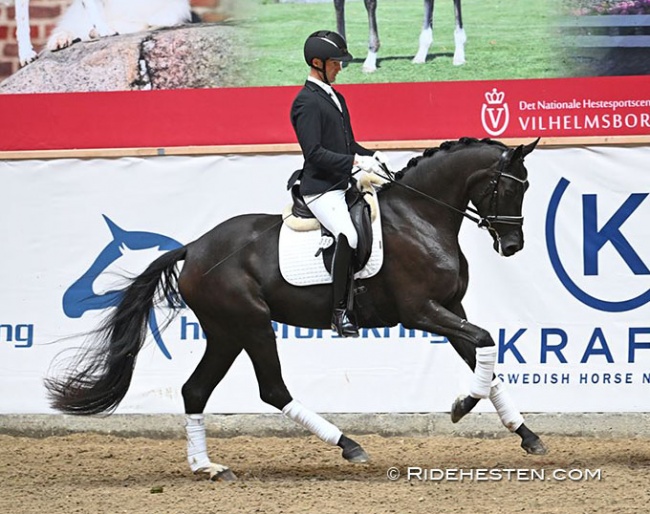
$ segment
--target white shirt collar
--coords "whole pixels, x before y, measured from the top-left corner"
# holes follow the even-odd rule
[[[321,88],[330,95],[334,94],[333,88],[329,85],[320,80],[315,78],[310,75],[307,78],[307,80],[316,84],[321,87]]]
[[[340,102],[334,91],[332,87],[324,82],[313,77],[310,74],[307,78],[307,81],[313,82],[324,90],[333,100],[339,109],[342,112],[342,108]]]

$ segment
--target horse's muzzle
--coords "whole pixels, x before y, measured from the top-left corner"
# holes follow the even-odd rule
[[[523,248],[524,244],[523,234],[521,230],[514,230],[494,240],[494,249],[502,255],[508,257],[518,252]]]

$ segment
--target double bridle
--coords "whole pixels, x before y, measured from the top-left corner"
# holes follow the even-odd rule
[[[508,150],[504,150],[500,157],[497,168],[497,172],[491,180],[490,183],[492,190],[488,212],[494,212],[495,214],[484,216],[478,223],[478,227],[483,228],[492,229],[492,224],[501,224],[523,226],[523,216],[508,216],[498,215],[498,187],[501,179],[510,179],[520,183],[524,187],[528,183],[528,179],[521,179],[503,171],[508,162]],[[468,205],[468,210],[478,215],[478,211]]]
[[[501,224],[523,226],[523,216],[504,216],[498,214],[498,187],[501,179],[510,179],[520,183],[524,186],[528,183],[528,179],[521,179],[504,171],[509,161],[508,157],[509,149],[505,149],[502,153],[499,159],[496,171],[490,182],[492,189],[488,213],[494,212],[483,217],[476,209],[471,206],[467,206],[466,210],[473,214],[470,214],[429,195],[417,189],[402,183],[394,179],[391,172],[382,163],[381,165],[386,175],[382,177],[397,185],[458,213],[475,223],[480,228],[484,228],[496,234],[496,229],[492,226],[495,224]]]

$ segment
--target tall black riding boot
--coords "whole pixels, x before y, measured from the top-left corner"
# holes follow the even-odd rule
[[[349,245],[346,235],[340,235],[337,239],[335,252],[332,263],[333,297],[333,305],[332,328],[342,337],[359,337],[358,328],[354,320],[354,316],[352,309],[354,273],[352,267],[352,262],[353,250]]]

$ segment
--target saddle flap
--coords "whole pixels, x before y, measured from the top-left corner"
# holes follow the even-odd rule
[[[280,270],[284,279],[289,283],[296,286],[305,286],[331,283],[331,276],[325,266],[323,255],[315,256],[321,244],[321,230],[300,231],[292,229],[287,223],[283,223],[280,233],[279,244],[279,258]],[[367,239],[368,243],[362,242],[363,236],[359,237],[358,249],[364,244],[368,244],[370,248],[370,253],[366,263],[360,271],[355,272],[355,278],[364,279],[372,277],[380,270],[383,263],[383,241],[378,201],[373,209],[374,218],[371,223],[372,237]],[[370,209],[365,205],[365,201],[360,203],[361,210]],[[327,250],[333,250],[335,245],[331,245]]]
[[[346,201],[348,205],[351,220],[357,232],[358,239],[357,246],[354,252],[352,260],[355,272],[361,271],[367,263],[371,255],[373,243],[373,235],[371,213],[371,207],[364,199],[364,194],[356,190],[356,193],[346,194]],[[323,259],[327,271],[331,273],[331,268],[333,257],[335,250],[335,245],[322,249]],[[321,235],[328,236],[335,237],[326,228],[321,226]]]

